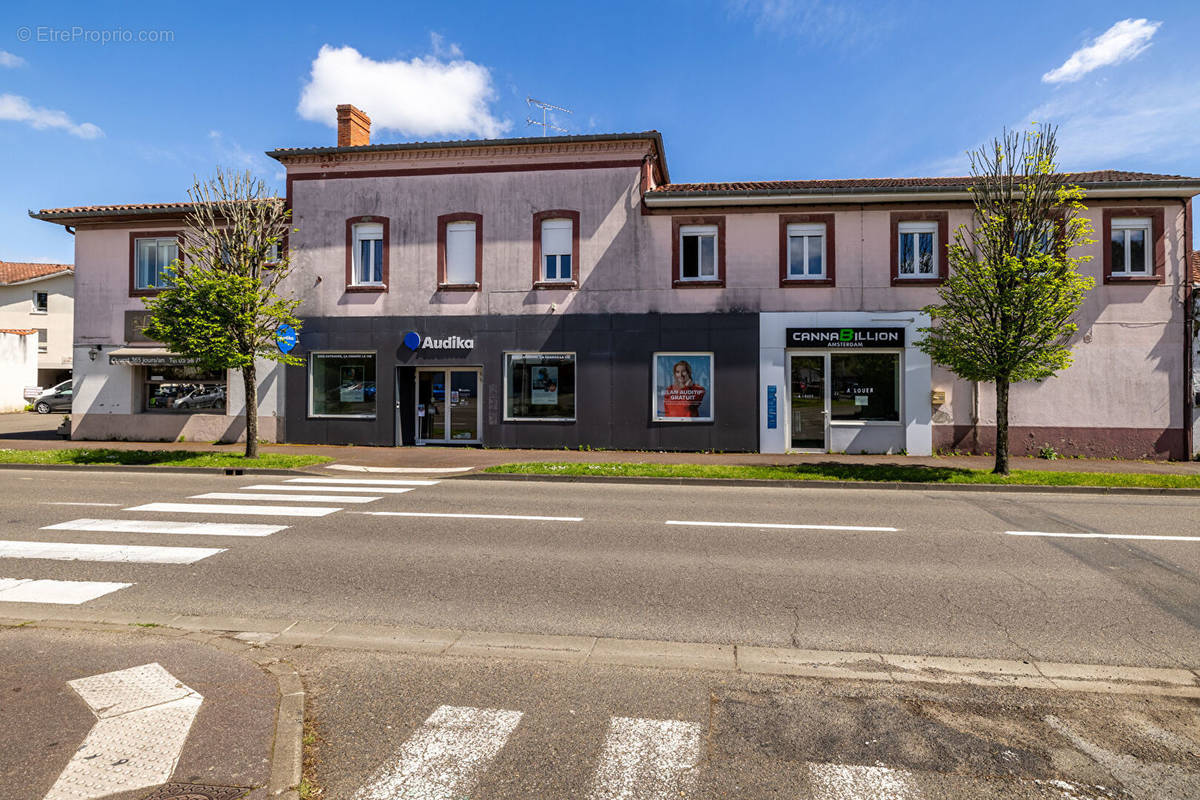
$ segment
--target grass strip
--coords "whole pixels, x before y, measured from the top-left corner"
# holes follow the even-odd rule
[[[79,465],[173,466],[215,468],[256,468],[285,469],[302,467],[329,462],[332,458],[320,455],[263,453],[253,460],[237,453],[176,450],[132,450],[101,448],[72,448],[67,449],[27,450],[0,449],[0,463],[19,464],[56,464]]]
[[[730,479],[901,482],[936,484],[976,484],[1166,488],[1200,488],[1200,475],[1015,470],[1008,476],[993,475],[990,471],[950,467],[911,465],[867,465],[824,463],[787,465],[716,465],[684,464],[528,462],[496,465],[485,469],[487,473],[583,476]]]

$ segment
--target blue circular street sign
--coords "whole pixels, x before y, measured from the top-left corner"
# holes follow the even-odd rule
[[[403,340],[404,345],[411,350],[417,350],[421,344],[421,335],[415,331],[411,331],[406,333]]]
[[[283,324],[276,329],[276,340],[278,348],[282,353],[288,353],[295,348],[298,342],[298,335],[296,330],[291,325]]]

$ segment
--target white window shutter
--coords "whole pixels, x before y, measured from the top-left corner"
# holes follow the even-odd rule
[[[447,224],[446,239],[446,284],[473,284],[476,280],[476,235],[474,222],[456,222]]]

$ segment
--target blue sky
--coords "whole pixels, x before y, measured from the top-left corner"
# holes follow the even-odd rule
[[[281,186],[279,165],[261,154],[271,147],[333,145],[332,104],[356,101],[375,119],[374,142],[535,134],[525,123],[528,95],[575,109],[554,121],[574,133],[661,130],[674,181],[965,174],[965,153],[1008,126],[1047,121],[1059,123],[1064,169],[1119,168],[1200,176],[1200,2],[1014,2],[997,4],[821,0],[565,4],[472,2],[333,5],[322,3],[257,4],[9,2],[0,11],[0,140],[6,168],[0,187],[0,260],[70,261],[73,241],[58,227],[27,218],[30,207],[182,200],[194,174],[207,175],[218,165],[250,169]]]

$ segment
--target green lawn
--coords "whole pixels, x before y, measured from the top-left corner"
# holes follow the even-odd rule
[[[218,468],[230,467],[283,469],[303,467],[332,461],[331,457],[316,455],[299,455],[268,453],[262,454],[256,459],[248,459],[237,453],[175,450],[125,450],[102,448],[75,448],[71,449],[29,450],[0,449],[0,463],[25,464],[116,465],[139,466],[176,466]]]
[[[1137,473],[1104,473],[1014,470],[1009,477],[994,476],[990,471],[913,465],[865,465],[828,463],[761,466],[676,464],[529,462],[497,465],[483,471],[493,473],[583,476],[733,479],[908,482],[938,484],[977,484],[1173,488],[1200,488],[1200,475],[1172,475]]]

